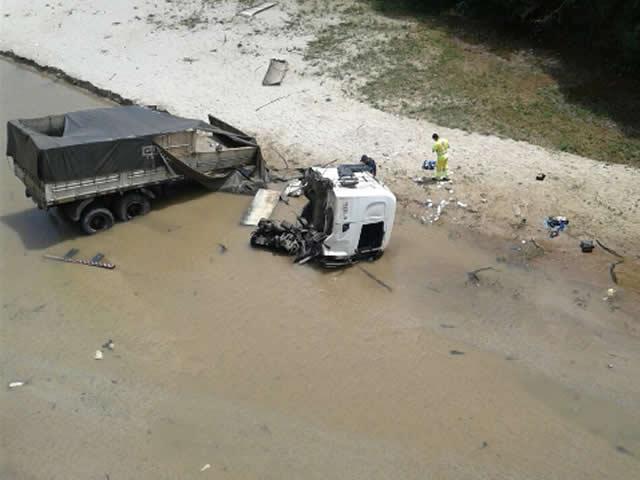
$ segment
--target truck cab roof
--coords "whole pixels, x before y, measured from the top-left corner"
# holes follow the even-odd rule
[[[361,171],[357,172],[353,172],[349,175],[340,175],[340,169],[337,167],[313,167],[313,170],[317,172],[324,178],[330,180],[333,184],[333,191],[337,199],[382,197],[392,199],[395,201],[395,197],[389,189],[369,173]]]

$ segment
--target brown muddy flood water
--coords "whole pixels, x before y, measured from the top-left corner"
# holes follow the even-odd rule
[[[17,379],[28,383],[20,388],[0,388],[0,478],[40,479],[225,478],[233,479],[552,478],[634,479],[640,470],[640,318],[637,295],[622,291],[612,304],[601,299],[609,286],[604,253],[584,263],[552,253],[523,264],[518,243],[491,241],[441,227],[423,227],[400,214],[388,252],[377,262],[360,265],[392,288],[384,289],[358,267],[335,271],[292,265],[290,260],[248,247],[249,230],[238,223],[251,198],[206,192],[186,185],[156,204],[150,215],[89,238],[51,212],[40,212],[25,195],[6,161],[0,166],[0,285],[1,315],[0,376],[5,385]],[[98,106],[106,103],[24,68],[0,60],[0,121]],[[100,251],[118,267],[113,271],[45,261],[43,253],[62,255],[73,247],[85,259]],[[481,285],[468,284],[467,271],[490,265],[496,270],[479,273]],[[116,346],[97,362],[92,355],[109,338]],[[280,204],[274,218],[290,216],[292,211]]]

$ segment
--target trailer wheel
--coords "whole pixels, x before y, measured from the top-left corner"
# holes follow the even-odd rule
[[[110,210],[103,206],[89,206],[83,213],[81,219],[81,226],[84,232],[90,235],[92,235],[111,228],[114,224],[114,217]]]
[[[115,210],[118,219],[124,222],[132,219],[138,216],[146,215],[150,211],[151,207],[149,198],[143,194],[135,192],[131,192],[126,194],[117,201]]]

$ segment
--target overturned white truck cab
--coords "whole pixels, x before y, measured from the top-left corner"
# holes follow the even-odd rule
[[[342,165],[330,168],[316,167],[307,170],[303,184],[305,196],[310,200],[302,212],[302,218],[316,230],[325,234],[320,260],[325,266],[337,266],[364,259],[375,259],[381,256],[389,243],[394,223],[396,204],[396,197],[387,187],[368,172],[365,165]]]

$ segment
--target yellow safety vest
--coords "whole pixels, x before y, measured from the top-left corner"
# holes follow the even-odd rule
[[[448,154],[447,154],[449,147],[449,143],[447,139],[442,138],[435,142],[435,143],[432,149],[433,152],[437,153],[438,158],[442,158],[446,159],[448,158]]]

